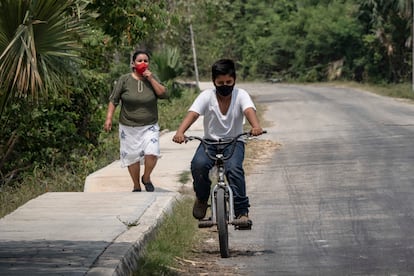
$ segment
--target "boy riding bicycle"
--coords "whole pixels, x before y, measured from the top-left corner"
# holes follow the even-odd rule
[[[256,114],[256,108],[250,96],[245,90],[235,87],[236,77],[235,63],[229,59],[222,59],[215,62],[212,66],[212,80],[215,88],[205,90],[196,98],[172,139],[175,143],[183,143],[185,140],[185,131],[197,120],[200,115],[204,116],[203,127],[204,125],[204,139],[217,140],[228,137],[234,137],[243,132],[243,119],[246,117],[251,126],[250,133],[254,136],[261,135],[263,132]],[[234,196],[234,209],[236,217],[240,220],[248,222],[251,226],[251,221],[248,216],[249,206],[250,208],[249,200],[246,194],[246,186],[243,165],[245,147],[244,140],[240,139],[237,143],[233,156],[225,162],[226,175]],[[209,171],[214,165],[214,161],[207,156],[202,145],[199,145],[191,162],[191,170],[196,198],[193,209],[193,216],[199,220],[205,217],[208,206],[208,201],[210,194],[211,181],[209,177]],[[214,150],[212,147],[208,150]]]

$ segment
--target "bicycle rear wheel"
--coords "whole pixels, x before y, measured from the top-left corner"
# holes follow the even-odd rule
[[[222,258],[226,258],[229,257],[229,251],[228,234],[227,207],[225,195],[225,191],[222,187],[217,190],[216,199],[216,207],[217,226],[219,235],[220,253]]]

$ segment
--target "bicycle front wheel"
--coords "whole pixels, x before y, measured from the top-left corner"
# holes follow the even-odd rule
[[[216,199],[216,207],[217,226],[219,235],[220,253],[222,258],[226,258],[229,257],[229,251],[228,234],[227,207],[225,195],[225,191],[222,187],[217,190]]]

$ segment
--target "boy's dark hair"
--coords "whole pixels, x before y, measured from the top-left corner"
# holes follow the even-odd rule
[[[212,78],[213,82],[219,75],[229,75],[236,79],[236,71],[234,62],[230,59],[221,59],[217,61],[212,65]]]

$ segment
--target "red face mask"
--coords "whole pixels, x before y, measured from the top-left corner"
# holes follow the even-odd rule
[[[142,75],[144,71],[148,68],[148,64],[146,63],[140,63],[137,65],[135,65],[135,69],[138,74]]]

